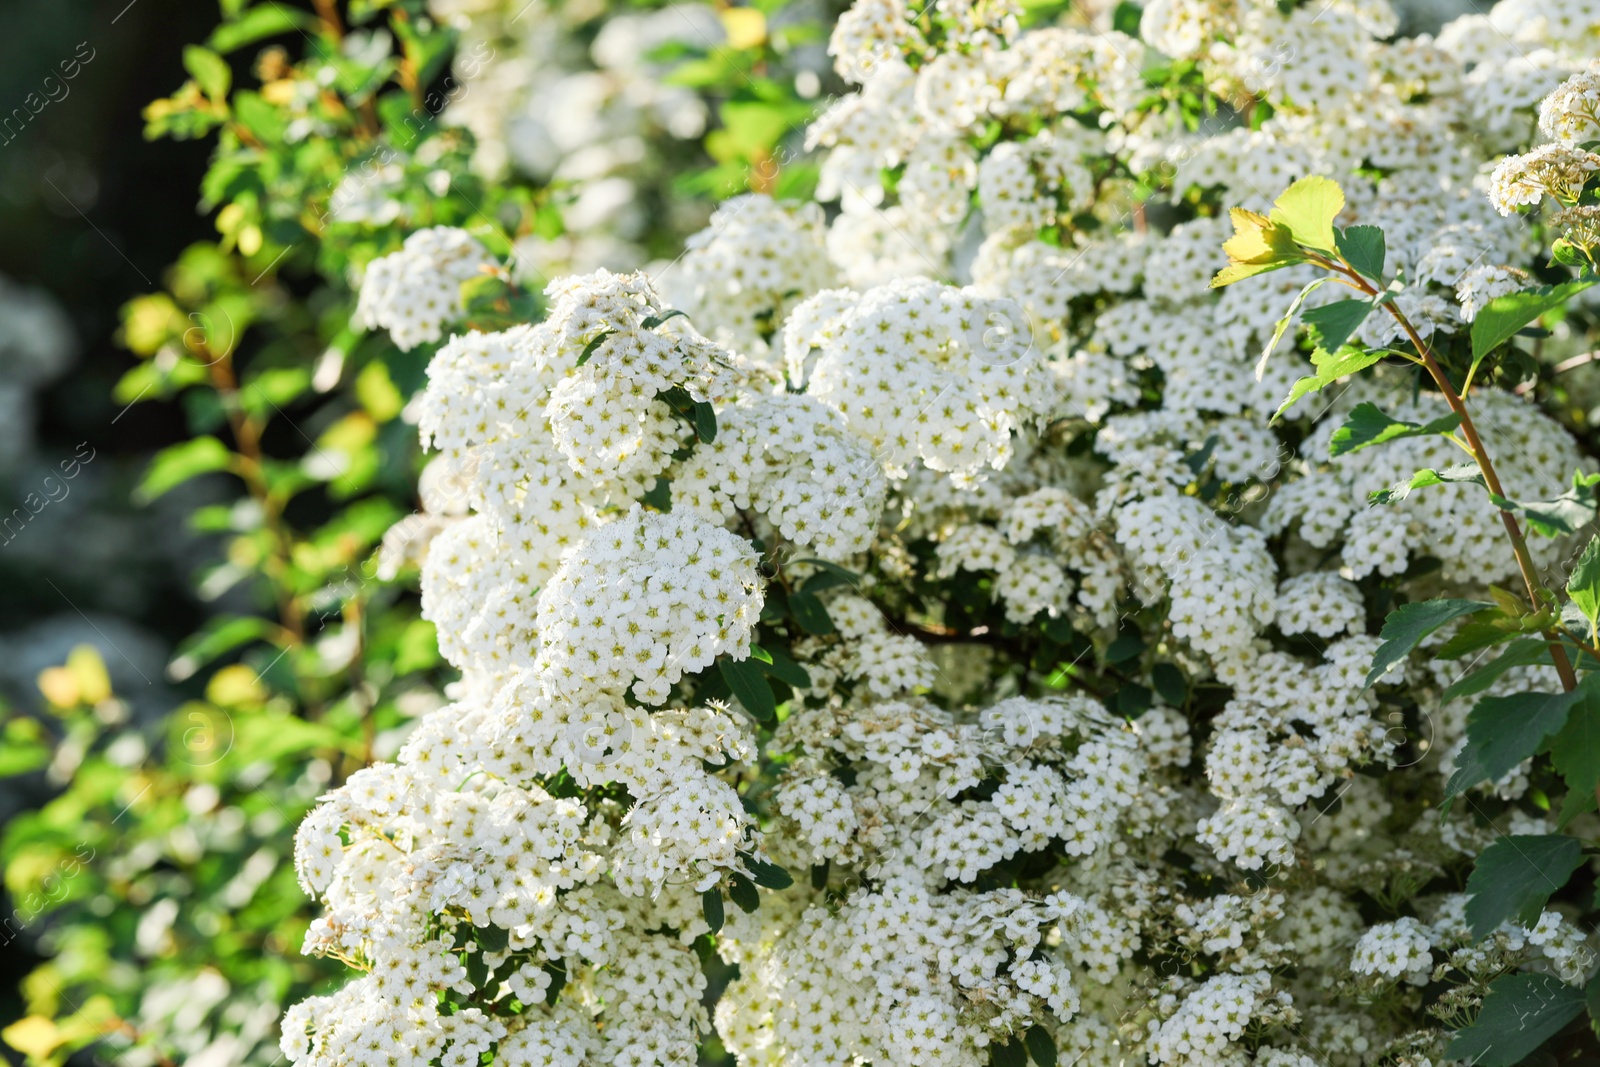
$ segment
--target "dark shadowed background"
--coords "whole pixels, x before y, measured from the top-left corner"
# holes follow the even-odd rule
[[[148,453],[185,436],[181,412],[169,405],[139,404],[124,411],[111,399],[112,386],[131,362],[114,338],[123,301],[159,287],[162,272],[183,247],[214,232],[195,203],[210,144],[144,141],[141,109],[181,84],[183,44],[204,38],[218,19],[214,0],[141,0],[94,3],[71,0],[5,0],[0,50],[0,276],[6,284],[0,304],[0,381],[19,372],[20,357],[8,340],[23,331],[36,338],[40,320],[71,329],[47,334],[60,361],[22,395],[25,404],[0,406],[0,433],[8,460],[0,474],[0,557],[0,698],[23,705],[33,700],[33,678],[77,643],[94,643],[135,707],[154,715],[167,700],[160,669],[173,640],[194,627],[199,611],[189,591],[181,505],[141,510],[128,502],[128,491]],[[17,940],[0,948],[0,1026],[21,1014],[13,984],[32,964]],[[10,781],[0,791],[0,821],[38,797]]]

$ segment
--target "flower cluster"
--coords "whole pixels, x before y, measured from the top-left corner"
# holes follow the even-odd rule
[[[874,446],[879,464],[893,476],[903,476],[914,462],[969,482],[985,468],[1004,467],[1012,451],[1012,436],[1047,412],[1051,396],[1050,384],[1023,315],[1013,302],[914,278],[858,293],[848,290],[826,290],[796,309],[783,331],[789,380],[845,416],[851,431]]]
[[[755,359],[768,353],[768,342],[796,303],[796,295],[816,292],[832,285],[836,274],[823,245],[823,214],[819,205],[780,204],[764,194],[748,194],[728,200],[713,213],[707,228],[692,236],[680,260],[664,276],[663,283],[677,304],[710,336]]]
[[[494,263],[480,243],[463,231],[449,227],[434,227],[417,231],[406,238],[402,250],[379,258],[369,264],[361,285],[355,320],[363,326],[388,330],[396,345],[405,350],[442,338],[445,327],[460,319],[460,285]]]
[[[695,1031],[706,1024],[697,999],[704,980],[688,941],[705,930],[697,895],[674,889],[653,895],[627,895],[603,877],[615,821],[573,799],[558,799],[539,787],[479,775],[474,786],[414,771],[415,761],[437,764],[450,735],[440,732],[427,744],[413,743],[400,764],[362,770],[303,822],[296,844],[296,866],[305,887],[323,897],[328,910],[307,935],[307,950],[347,960],[367,973],[336,993],[297,1004],[284,1020],[283,1052],[294,1062],[365,1063],[378,1058],[465,1063],[494,1048],[516,1063],[580,1062],[576,1057],[601,1056],[611,1062],[667,1063],[692,1055]],[[441,1011],[443,997],[482,991],[505,998],[496,1008]],[[603,1023],[554,994],[568,984],[611,1006]],[[649,933],[664,926],[682,930],[682,937],[664,938]],[[521,1008],[508,1022],[502,1017],[513,1003]]]
[[[1086,698],[1039,701],[1017,698],[961,719],[922,702],[896,702],[796,713],[779,730],[775,744],[798,755],[776,789],[776,810],[784,821],[768,838],[801,851],[792,860],[827,872],[842,900],[836,909],[814,899],[778,927],[761,913],[733,927],[723,941],[723,956],[741,966],[741,977],[718,1008],[718,1030],[740,1055],[776,1057],[776,1062],[847,1062],[852,1058],[981,1066],[991,1046],[1038,1022],[1066,1023],[1077,1014],[1084,975],[1111,972],[1138,947],[1137,936],[1101,896],[1107,887],[1086,876],[1070,889],[1040,894],[1032,885],[1056,849],[1089,868],[1145,816],[1132,810],[1160,792],[1148,779],[1155,762],[1133,731]],[[829,1026],[813,1025],[824,1005],[831,1005]],[[1030,890],[1003,887],[1021,878]]]
[[[1600,169],[1600,155],[1590,151],[1600,130],[1600,119],[1596,119],[1596,99],[1600,94],[1600,61],[1562,83],[1542,101],[1539,110],[1539,132],[1551,141],[1522,154],[1508,156],[1495,167],[1488,195],[1501,215],[1511,215],[1524,206],[1539,205],[1548,197],[1559,205],[1550,222],[1561,232],[1563,241],[1576,248],[1593,268],[1600,243],[1600,213],[1593,203],[1582,203],[1584,186]]]
[[[885,475],[864,442],[849,432],[839,412],[803,395],[781,394],[750,399],[720,412],[718,440],[700,448],[670,472],[675,504],[730,523],[743,513],[759,516],[784,539],[822,554],[829,559],[848,559],[866,550],[875,536],[887,489]]]
[[[540,594],[536,624],[540,650],[533,669],[542,682],[558,693],[582,694],[631,686],[635,698],[659,706],[684,673],[697,673],[726,651],[744,659],[763,601],[754,554],[745,541],[688,513],[644,514],[637,511],[598,530],[565,559]]]
[[[302,882],[328,909],[307,937],[307,951],[346,960],[367,973],[328,999],[306,1002],[285,1019],[284,1051],[295,1061],[361,1063],[381,1055],[465,1063],[490,1050],[517,1063],[577,1062],[587,1057],[644,1065],[687,1062],[710,1022],[699,1000],[705,982],[691,944],[708,929],[701,893],[766,877],[760,835],[734,788],[715,768],[754,755],[749,730],[716,701],[662,708],[685,677],[700,674],[719,657],[748,663],[764,594],[751,545],[690,506],[664,513],[638,504],[660,470],[718,439],[713,397],[736,387],[735,360],[661,309],[647,279],[603,272],[550,287],[551,313],[542,325],[455,338],[438,352],[417,409],[420,428],[475,512],[446,520],[425,553],[423,611],[439,625],[442,651],[465,672],[453,703],[425,717],[393,764],[365,769],[329,795],[302,825],[295,856]],[[800,439],[763,486],[775,525],[792,524],[809,504],[789,484],[821,458]],[[600,1016],[576,1005],[584,998],[610,1007]],[[821,416],[815,436],[841,433]]]

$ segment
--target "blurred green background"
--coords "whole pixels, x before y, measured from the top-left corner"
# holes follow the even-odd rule
[[[155,715],[170,702],[161,671],[169,649],[201,617],[185,575],[194,547],[176,498],[155,509],[136,508],[127,498],[148,454],[187,435],[181,412],[169,404],[138,404],[124,411],[110,393],[131,359],[114,341],[122,302],[160,287],[162,272],[184,246],[215,233],[197,211],[197,189],[212,147],[204,142],[146,142],[140,110],[183,80],[182,46],[207,35],[218,17],[212,0],[142,0],[93,3],[70,0],[7,0],[0,49],[0,279],[0,383],[14,382],[15,404],[0,406],[0,517],[25,509],[30,518],[0,529],[0,694],[21,707],[37,701],[35,677],[81,642],[98,646],[118,688],[141,715]],[[21,1014],[14,983],[36,962],[18,937],[0,945],[0,1026]],[[44,796],[41,777],[0,782],[0,822]],[[42,348],[58,353],[43,370],[28,367],[29,354]],[[63,478],[61,463],[77,461],[75,478]]]

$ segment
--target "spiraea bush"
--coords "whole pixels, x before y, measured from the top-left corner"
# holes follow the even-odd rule
[[[346,980],[289,992],[280,1051],[293,1064],[765,1065],[1365,1067],[1579,1063],[1600,1053],[1592,1025],[1600,642],[1594,367],[1600,7],[1563,0],[1507,0],[1426,36],[1404,37],[1386,0],[1162,0],[1088,13],[978,0],[861,0],[835,24],[828,49],[848,92],[826,101],[802,136],[819,161],[814,197],[751,180],[675,252],[641,271],[588,261],[531,300],[515,243],[441,215],[408,214],[359,260],[360,296],[342,306],[426,374],[390,420],[434,453],[420,475],[424,512],[390,526],[380,559],[391,572],[420,574],[420,621],[454,672],[431,707],[335,764],[294,839],[293,874],[311,899],[303,950]],[[374,730],[373,676],[400,685],[399,647],[360,642],[361,670],[319,684],[333,722]]]
[[[685,1064],[725,1055],[743,1064],[1312,1066],[1574,1063],[1598,1050],[1585,1007],[1593,974],[1596,641],[1595,461],[1587,364],[1600,164],[1591,62],[1600,51],[1600,8],[1514,0],[1409,39],[1384,0],[1278,3],[1165,0],[1057,23],[1004,3],[860,1],[835,25],[830,46],[840,76],[855,85],[808,128],[821,160],[818,206],[732,199],[673,263],[641,274],[589,273],[552,283],[544,321],[455,336],[435,355],[417,411],[435,479],[470,503],[419,538],[424,609],[461,680],[398,754],[331,793],[300,828],[296,869],[324,906],[305,947],[352,965],[350,982],[289,1012],[282,1049],[295,1063]],[[374,314],[405,314],[373,288]]]

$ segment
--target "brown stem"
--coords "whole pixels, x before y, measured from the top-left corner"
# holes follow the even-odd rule
[[[324,30],[336,44],[344,42],[346,30],[339,13],[336,0],[313,0],[313,5]],[[368,97],[360,106],[361,132],[369,138],[377,136],[381,129],[381,122],[372,97]]]
[[[397,79],[410,98],[415,109],[420,111],[427,109],[413,48],[407,36],[401,35],[404,43],[397,73]],[[397,8],[392,11],[392,19],[398,23],[409,23],[410,19],[404,10]]]
[[[1569,641],[1577,648],[1580,653],[1586,653],[1596,660],[1600,660],[1600,647],[1596,647],[1569,634],[1565,637]]]
[[[1459,417],[1463,435],[1488,489],[1493,495],[1505,499],[1506,495],[1464,400],[1457,392],[1434,357],[1430,347],[1392,300],[1384,305],[1416,349],[1420,359],[1454,413]],[[1501,509],[1500,514],[1527,590],[1531,607],[1537,611],[1541,604],[1536,569],[1519,523],[1511,512]],[[1542,633],[1549,642],[1551,657],[1565,690],[1570,692],[1577,687],[1577,678],[1558,635],[1552,628]],[[1380,292],[1354,271],[1331,261],[1323,261],[1351,280],[1357,288],[1373,298]]]
[[[339,15],[335,0],[312,0],[318,17],[331,37],[338,41],[342,41],[344,34],[344,27]]]
[[[231,362],[231,353],[212,354],[207,346],[201,354],[209,358],[208,371],[213,385],[220,397],[242,461],[239,472],[251,496],[262,510],[263,519],[276,544],[277,551],[263,563],[263,571],[273,586],[280,622],[296,645],[304,642],[304,616],[285,579],[292,562],[293,538],[282,520],[281,510],[265,480],[265,458],[261,446],[261,427],[240,406],[237,380]]]

